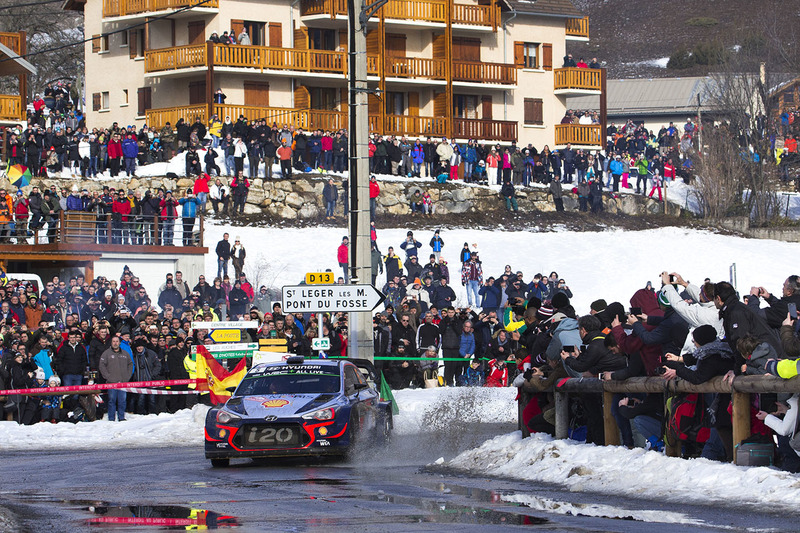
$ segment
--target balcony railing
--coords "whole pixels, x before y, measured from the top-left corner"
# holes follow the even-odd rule
[[[443,24],[447,22],[446,15],[446,2],[439,0],[391,0],[382,8],[385,19],[410,20]],[[468,25],[496,27],[499,20],[500,10],[497,6],[494,10],[489,6],[483,6],[467,4],[453,4],[452,23]],[[301,16],[320,15],[327,15],[333,18],[339,15],[347,15],[347,6],[345,0],[301,0]]]
[[[513,64],[494,63],[476,62],[456,61],[452,63],[453,77],[453,81],[459,81],[481,83],[516,84],[517,70]]]
[[[145,72],[153,72],[177,70],[182,68],[201,67],[207,64],[206,43],[196,45],[189,45],[153,50],[149,50],[145,52]]]
[[[114,17],[135,14],[181,8],[198,4],[197,0],[103,0],[103,17]],[[219,0],[208,0],[208,1],[196,7],[207,8],[219,8]]]
[[[558,146],[569,143],[577,145],[601,146],[601,125],[595,125],[559,124],[555,126],[555,144]]]
[[[150,109],[146,111],[148,125],[159,130],[168,120],[173,125],[181,118],[192,123],[198,116],[205,124],[209,109],[220,117],[229,116],[233,118],[243,115],[251,119],[265,119],[270,124],[274,122],[281,126],[285,124],[307,130],[318,129],[335,131],[348,128],[348,116],[346,111],[316,110],[221,104],[200,104],[160,109]],[[485,120],[454,118],[452,124],[452,134],[448,130],[448,120],[441,117],[399,115],[386,114],[381,124],[381,115],[369,114],[369,131],[385,135],[432,136],[442,136],[450,134],[459,138],[475,138],[489,140],[509,141],[517,139],[517,123],[512,121]]]
[[[423,58],[403,57],[395,57],[387,56],[385,60],[385,76],[399,78],[424,78],[445,80],[446,75],[445,63],[443,60]],[[379,69],[380,57],[376,56],[368,56],[368,64],[367,71],[369,75],[379,75]]]
[[[581,18],[571,18],[566,20],[566,33],[567,37],[575,37],[589,39],[589,16]]]
[[[467,138],[493,140],[510,141],[517,140],[517,122],[513,121],[483,120],[476,119],[454,118],[452,136],[459,138]]]
[[[346,74],[346,53],[337,51],[318,50],[236,45],[214,45],[214,65],[235,67],[333,73]]]
[[[2,44],[10,49],[14,52],[19,54],[21,50],[21,34],[12,32],[0,32],[0,44]]]
[[[597,91],[601,90],[602,71],[599,69],[577,68],[560,68],[554,70],[554,90],[571,90],[571,89],[584,91],[588,90]]]
[[[22,97],[18,95],[0,95],[0,120],[7,121],[15,121],[24,120],[26,117],[26,113],[22,103]]]

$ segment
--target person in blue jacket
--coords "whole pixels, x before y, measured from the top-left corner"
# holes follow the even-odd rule
[[[491,310],[496,312],[499,308],[502,295],[501,288],[497,285],[495,285],[495,277],[489,277],[486,281],[484,285],[479,288],[479,295],[482,297],[481,304],[482,311],[488,314]]]
[[[421,177],[421,169],[425,162],[425,153],[424,146],[421,144],[419,139],[417,139],[411,149],[411,155],[413,167],[413,175],[417,177]]]
[[[192,235],[197,213],[197,207],[200,203],[198,199],[194,196],[192,189],[187,189],[184,197],[179,200],[179,203],[182,207],[183,244],[185,246],[192,246]]]
[[[121,143],[121,145],[125,166],[125,170],[129,178],[135,176],[136,164],[136,159],[138,156],[138,146],[137,141],[134,135],[130,132]]]
[[[474,140],[470,139],[466,147],[464,148],[462,157],[464,164],[464,172],[465,180],[471,180],[474,167],[478,160],[478,157],[476,147]]]
[[[621,177],[625,169],[621,159],[621,155],[616,155],[614,160],[610,162],[609,167],[609,172],[611,173],[613,181],[613,192],[619,192],[619,185]]]
[[[319,130],[315,130],[309,138],[307,142],[307,148],[309,155],[309,163],[313,170],[320,166],[320,155],[322,151],[321,136]]]
[[[437,263],[439,262],[444,243],[440,235],[440,230],[436,229],[430,243],[431,247]]]

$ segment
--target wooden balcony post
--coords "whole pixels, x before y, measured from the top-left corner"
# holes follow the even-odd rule
[[[107,230],[106,243],[110,245],[112,242],[112,216],[111,214],[107,214],[106,219],[106,226]]]
[[[452,54],[452,27],[453,5],[453,0],[446,0],[445,5],[445,19],[446,23],[445,30],[445,77],[446,81],[445,98],[445,110],[446,136],[449,138],[453,137],[454,124],[453,123],[453,77]]]
[[[600,97],[600,128],[601,128],[599,137],[600,141],[600,149],[604,149],[607,141],[606,139],[607,123],[607,73],[606,68],[600,68],[600,88],[601,92]]]
[[[68,242],[69,238],[66,238],[65,215],[65,213],[62,209],[59,213],[59,225],[56,232],[56,242]]]
[[[732,422],[733,430],[732,434],[733,448],[733,461],[736,462],[737,450],[737,445],[751,436],[750,413],[750,393],[732,392]]]
[[[214,74],[213,70],[214,60],[214,43],[209,40],[206,44],[206,62],[207,66],[206,77],[206,104],[212,104],[213,100],[214,90],[213,86],[214,82]],[[210,115],[206,118],[210,120]]]
[[[153,227],[154,227],[153,239],[155,239],[153,241],[155,245],[163,245],[160,241],[159,226],[159,219],[158,215],[154,215]]]
[[[603,415],[604,425],[605,445],[612,445],[616,446],[620,445],[620,437],[618,425],[612,413],[613,392],[603,392]]]
[[[204,238],[204,215],[202,212],[199,218],[199,232],[197,246],[201,247],[203,246]]]

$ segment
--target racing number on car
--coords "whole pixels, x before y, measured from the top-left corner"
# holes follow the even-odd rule
[[[247,440],[248,444],[286,444],[292,442],[294,438],[294,431],[290,428],[285,427],[281,428],[274,428],[270,427],[266,428],[251,427],[247,435]]]

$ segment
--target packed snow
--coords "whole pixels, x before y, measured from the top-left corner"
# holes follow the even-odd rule
[[[556,440],[547,435],[537,434],[523,440],[519,431],[488,440],[479,447],[462,453],[453,459],[442,463],[446,467],[476,475],[507,477],[529,481],[557,484],[576,492],[594,492],[641,498],[650,498],[680,503],[696,502],[745,505],[771,509],[776,512],[784,510],[795,512],[800,501],[800,478],[787,472],[765,467],[744,467],[701,459],[688,460],[669,457],[657,452],[619,447],[607,447],[584,444],[569,440]]]
[[[729,267],[735,263],[739,291],[749,292],[750,286],[762,286],[773,292],[779,291],[786,277],[796,272],[800,244],[766,240],[755,240],[675,227],[636,231],[611,228],[605,231],[593,233],[576,232],[557,227],[531,227],[530,231],[510,231],[500,226],[494,229],[440,229],[445,244],[442,257],[448,262],[452,286],[458,298],[458,305],[467,306],[466,290],[461,284],[459,255],[464,243],[475,244],[480,253],[484,278],[500,276],[507,264],[530,280],[537,271],[546,274],[556,270],[574,293],[572,303],[579,314],[587,313],[592,300],[603,298],[608,302],[621,301],[626,308],[631,295],[650,281],[658,287],[660,273],[665,270],[676,271],[688,280],[701,283],[706,276],[716,281],[729,280]],[[244,271],[256,288],[262,284],[279,288],[283,285],[296,285],[304,279],[305,273],[330,270],[340,277],[342,270],[338,265],[336,252],[347,229],[326,227],[299,228],[233,227],[213,221],[206,225],[206,241],[211,251],[224,232],[229,232],[232,241],[237,235],[248,252]],[[407,230],[403,228],[377,228],[377,244],[384,256],[390,245],[404,261],[406,256],[399,246],[405,240]],[[429,229],[414,231],[415,237],[423,244],[419,251],[420,263],[427,263],[431,250],[429,243],[438,220],[451,224],[459,222],[456,215],[435,216],[429,220]],[[212,252],[206,256],[206,274],[213,276],[217,273],[216,255]],[[385,275],[379,275],[375,285],[380,289],[385,283]]]
[[[126,414],[125,422],[109,422],[106,418],[93,422],[51,424],[42,422],[31,426],[21,426],[14,422],[0,421],[0,432],[5,436],[0,442],[0,451],[20,450],[130,448],[185,446],[202,446],[204,441],[203,427],[208,406],[197,405],[190,410],[186,409],[173,414],[144,415]],[[517,407],[514,401],[516,388],[438,388],[394,391],[395,396],[400,412],[394,419],[394,435],[407,435],[419,433],[444,415],[448,416],[448,423],[460,421],[464,423],[516,423]]]

